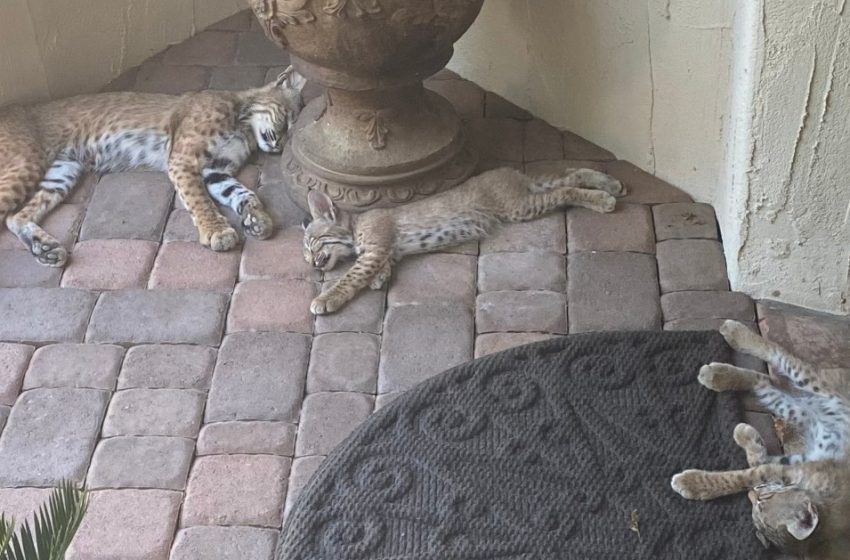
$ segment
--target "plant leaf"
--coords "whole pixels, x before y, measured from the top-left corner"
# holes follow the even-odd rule
[[[14,519],[7,519],[4,514],[0,514],[0,556],[4,555],[6,550],[14,532]]]

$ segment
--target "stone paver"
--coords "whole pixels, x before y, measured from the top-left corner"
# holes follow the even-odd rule
[[[8,417],[11,411],[11,407],[7,406],[0,406],[0,432],[1,434],[8,419]]]
[[[308,334],[312,332],[313,317],[309,310],[310,303],[317,293],[316,285],[311,282],[299,280],[256,280],[239,283],[234,292],[227,323],[228,333],[243,331],[276,331]]]
[[[164,173],[144,172],[106,174],[97,185],[80,232],[80,240],[97,239],[138,239],[159,242],[173,197],[173,187]]]
[[[375,394],[380,353],[380,339],[375,335],[363,333],[330,333],[317,336],[313,341],[307,379],[307,393],[327,391],[349,391]]]
[[[181,290],[120,290],[102,294],[92,315],[86,339],[90,342],[133,343],[183,343],[207,345],[217,345],[222,331],[227,300],[226,295],[208,292]]]
[[[397,305],[421,303],[453,303],[472,306],[475,296],[476,258],[464,255],[436,253],[412,256],[401,261],[393,272],[388,293],[388,305]]]
[[[189,439],[173,437],[115,437],[102,440],[95,450],[87,480],[87,486],[92,489],[115,488],[152,488],[170,490],[184,490],[194,448],[194,442]]]
[[[309,337],[295,334],[275,333],[237,333],[226,337],[220,350],[206,409],[205,422],[214,422],[236,420],[261,420],[294,422],[298,420],[301,399],[303,394],[309,355]]]
[[[296,425],[282,422],[242,422],[219,422],[205,425],[202,429],[198,439],[197,452],[199,456],[205,455],[228,454],[268,454],[286,456],[293,456],[296,434]]]
[[[609,214],[602,214],[581,208],[571,208],[567,213],[567,234],[569,253],[575,253],[586,251],[611,251],[649,253],[655,253],[656,245],[653,227],[652,213],[647,205],[627,204],[618,204],[616,211]]]
[[[78,243],[73,250],[62,278],[62,286],[94,290],[110,290],[136,288],[144,288],[159,245],[151,241],[124,239],[93,239]]]
[[[375,404],[375,412],[381,409],[388,405],[393,401],[400,396],[405,392],[401,391],[399,392],[395,392],[380,394],[376,395]]]
[[[509,349],[514,347],[550,339],[556,337],[556,335],[541,333],[489,333],[480,335],[476,338],[475,349],[475,357],[477,358],[494,353]]]
[[[565,176],[576,169],[592,169],[603,172],[606,172],[606,163],[597,161],[585,160],[541,160],[532,162],[526,163],[524,167],[526,174],[535,179],[544,179],[561,176]]]
[[[192,289],[228,292],[232,291],[236,281],[240,255],[237,251],[221,252],[214,252],[198,243],[174,241],[163,245],[156,257],[148,286],[153,289]]]
[[[236,63],[239,66],[283,66],[287,65],[289,61],[289,57],[287,53],[269,40],[261,33],[245,33],[239,35]]]
[[[383,291],[363,290],[357,296],[342,309],[332,314],[318,316],[315,320],[315,333],[342,332],[361,332],[378,334],[382,333],[384,312],[386,304],[387,294]]]
[[[324,456],[309,456],[307,457],[299,457],[293,460],[289,481],[284,512],[284,516],[288,515],[292,508],[295,504],[301,492],[307,484],[312,476],[321,464],[325,458]]]
[[[20,391],[26,369],[34,350],[31,346],[18,344],[0,343],[0,405],[13,405]]]
[[[291,459],[269,455],[218,455],[198,458],[191,471],[181,518],[181,527],[189,527],[199,525],[248,525],[279,529]]]
[[[26,288],[0,289],[0,317],[4,317],[0,324],[0,340],[28,342],[79,342],[83,340],[86,330],[86,326],[98,295],[87,291],[70,289]]]
[[[169,66],[151,63],[141,65],[138,72],[133,90],[141,92],[173,94],[175,95],[206,88],[210,79],[210,68],[195,66]]]
[[[373,412],[374,406],[374,397],[359,393],[341,392],[309,394],[304,400],[296,446],[296,456],[327,455]]]
[[[472,359],[474,325],[471,311],[467,308],[451,304],[440,305],[426,304],[392,307],[387,314],[379,370],[378,392],[383,393],[404,390],[451,367]],[[439,348],[440,352],[434,353],[433,348]]]
[[[132,347],[126,354],[118,381],[118,389],[143,388],[157,389],[161,388],[205,390],[209,388],[212,373],[215,363],[216,353],[214,349],[201,346],[181,345],[142,345]]]
[[[681,291],[723,291],[729,289],[725,260],[722,246],[718,241],[696,239],[668,240],[657,244],[658,271],[662,293]]]
[[[529,162],[543,160],[555,160],[563,158],[563,144],[561,132],[547,123],[537,118],[526,123],[524,133],[524,140],[523,153],[525,162]]]
[[[76,239],[84,217],[85,208],[84,204],[75,204],[65,203],[50,212],[40,226],[55,237],[66,249],[70,249]],[[14,250],[29,253],[29,251],[13,234],[4,227],[0,229],[0,250]]]
[[[278,176],[282,174],[277,159],[276,163],[263,167],[261,174],[261,186],[257,191],[266,209],[272,217],[276,225],[283,227],[302,224],[304,220],[308,218],[309,214],[294,203],[287,192],[287,189],[279,178],[270,177],[267,172],[271,171]]]
[[[563,293],[540,291],[499,291],[484,293],[478,296],[476,314],[476,331],[480,333],[495,332],[530,331],[563,334],[567,333],[567,300]]]
[[[571,132],[566,131],[562,133],[564,148],[564,159],[598,161],[611,161],[616,159],[613,153],[598,146]]]
[[[530,222],[504,225],[493,234],[481,241],[480,246],[481,254],[501,252],[544,251],[564,254],[566,250],[566,233],[564,217],[563,213],[557,212]]]
[[[114,389],[119,370],[124,354],[124,349],[118,346],[110,345],[78,344],[57,344],[39,348],[34,354],[24,381],[24,390],[40,387],[62,387],[99,389],[110,391]]]
[[[520,120],[530,120],[534,117],[527,111],[498,95],[492,92],[487,91],[485,94],[485,116],[489,118],[510,118]],[[432,79],[439,79],[436,74]]]
[[[206,30],[229,31],[247,31],[251,29],[252,22],[255,20],[253,13],[249,10],[243,10],[225,19],[211,25]]]
[[[674,239],[700,238],[709,239],[718,239],[718,231],[714,209],[709,204],[687,203],[673,203],[657,205],[652,208],[656,234],[659,241]]]
[[[53,389],[36,389],[22,394],[13,407],[9,419],[0,439],[0,486],[53,486],[66,479],[82,482],[97,439],[99,429],[109,394],[100,390],[57,388]]]
[[[566,281],[566,272],[564,256],[556,253],[534,252],[518,252],[516,253],[494,253],[481,256],[478,260],[478,291],[483,292],[506,290],[543,290],[561,292],[565,291]]]
[[[59,286],[62,269],[45,266],[39,263],[33,255],[28,251],[13,248],[0,251],[0,288],[15,288],[36,287],[49,288]]]
[[[205,559],[226,560],[272,560],[277,542],[278,531],[251,527],[230,527],[198,526],[179,531],[176,537],[170,560],[201,560]]]
[[[850,322],[847,318],[818,312],[767,300],[758,302],[758,314],[763,333],[769,338],[806,360],[825,368],[850,368]]]
[[[523,162],[523,135],[524,123],[513,119],[503,118],[490,118],[488,119],[477,119],[470,121],[467,128],[472,145],[477,149],[479,156],[482,160],[497,160]]]
[[[661,297],[661,304],[665,321],[672,321],[684,319],[731,319],[751,322],[755,322],[755,308],[751,299],[743,293],[720,291],[715,292],[707,291],[686,291],[666,294]]]
[[[92,492],[87,512],[67,554],[67,560],[167,560],[181,499],[179,491],[122,489],[118,490],[102,490]]]
[[[233,64],[236,51],[237,34],[223,31],[215,31],[207,30],[199,33],[177,45],[170,47],[165,53],[162,61],[166,64],[185,66],[199,65],[204,66],[219,66]]]
[[[47,488],[43,489],[37,488],[0,488],[0,510],[7,520],[12,519],[18,524],[29,523],[33,523],[34,515],[42,505],[48,502],[52,490]]]
[[[606,167],[609,174],[622,181],[627,191],[627,196],[621,199],[622,202],[649,204],[658,204],[680,202],[692,202],[691,197],[679,189],[660,179],[644,171],[627,161],[618,160],[607,163]]]
[[[651,255],[632,253],[583,253],[568,256],[569,333],[609,330],[658,330],[661,326],[661,312],[658,287],[658,279],[655,260]]]
[[[188,438],[195,438],[198,434],[203,408],[203,394],[195,391],[174,389],[128,389],[116,392],[108,409],[103,427],[103,437],[124,436],[168,436]]]
[[[424,86],[428,89],[436,92],[445,98],[454,106],[461,118],[468,119],[481,118],[484,114],[484,91],[474,83],[467,80],[456,79],[454,80],[427,80]]]
[[[163,235],[163,241],[167,243],[172,241],[199,242],[199,235],[189,212],[183,209],[178,208],[171,211],[167,221]]]
[[[276,233],[273,238],[260,241],[253,239],[246,240],[239,271],[240,280],[273,279],[277,280],[288,279],[315,280],[319,279],[319,272],[305,261],[302,255],[303,251],[303,230],[299,227],[290,227]]]

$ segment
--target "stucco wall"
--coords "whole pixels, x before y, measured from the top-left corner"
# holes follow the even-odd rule
[[[244,8],[245,0],[0,0],[0,105],[16,102],[26,102],[96,90],[126,69],[136,65],[170,44],[182,41],[201,29]]]
[[[850,14],[843,0],[771,0],[752,2],[741,13],[737,35],[742,45],[751,44],[754,48],[742,49],[735,66],[735,96],[727,180],[728,189],[720,213],[730,273],[734,286],[758,297],[771,297],[812,308],[850,314],[850,86]]]
[[[699,200],[712,202],[722,169],[725,134],[733,16],[732,0],[486,0],[480,17],[456,47],[456,54],[449,67],[487,88],[497,92],[557,126],[569,129],[602,145],[647,170],[688,189]]]

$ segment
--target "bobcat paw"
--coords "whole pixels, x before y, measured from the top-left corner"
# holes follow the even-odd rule
[[[326,296],[323,294],[313,299],[311,303],[310,308],[311,313],[315,315],[321,315],[333,313],[343,306],[345,302],[337,298],[330,296]]]
[[[598,188],[607,192],[608,193],[617,197],[622,197],[626,195],[626,190],[622,182],[610,176],[607,176],[600,184]]]
[[[239,236],[235,229],[229,226],[218,231],[214,232],[210,235],[208,245],[213,251],[222,252],[230,250],[237,246],[239,242]]]
[[[736,350],[741,350],[742,342],[753,334],[746,326],[739,322],[731,320],[726,320],[719,329],[720,333],[731,347]]]
[[[68,254],[66,249],[60,245],[58,241],[52,240],[47,240],[43,241],[34,241],[32,246],[31,251],[40,264],[55,268],[59,268],[64,267],[68,259]]]
[[[734,391],[745,391],[750,390],[758,383],[759,379],[758,374],[726,364],[714,362],[701,367],[698,377],[698,381],[704,386],[709,389],[717,392]]]
[[[733,435],[736,444],[746,452],[749,466],[753,467],[763,464],[767,462],[767,451],[763,439],[757,430],[751,425],[744,423],[739,423],[735,429]]]
[[[246,205],[246,208],[242,211],[241,220],[245,233],[259,239],[266,239],[272,235],[274,227],[272,218],[265,209],[259,206],[250,207]]]
[[[705,490],[703,471],[697,470],[687,470],[672,477],[671,485],[672,489],[686,499],[693,500],[704,500],[711,499],[711,494]]]

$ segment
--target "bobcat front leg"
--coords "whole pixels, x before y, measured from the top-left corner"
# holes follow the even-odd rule
[[[239,240],[238,234],[218,210],[207,192],[202,178],[203,164],[203,154],[206,149],[206,142],[199,138],[190,139],[177,137],[168,162],[168,175],[181,199],[189,212],[198,231],[201,244],[215,251],[226,251],[235,247]]]
[[[764,464],[751,468],[742,470],[721,472],[712,472],[700,470],[687,470],[674,476],[671,482],[672,489],[685,498],[692,500],[709,500],[746,491],[762,484],[775,483],[785,486],[792,484],[796,468],[777,464]]]
[[[313,300],[310,308],[312,313],[318,315],[331,313],[339,309],[352,299],[357,293],[371,284],[376,276],[388,267],[389,255],[384,252],[365,249],[361,254],[350,269],[329,288]]]

